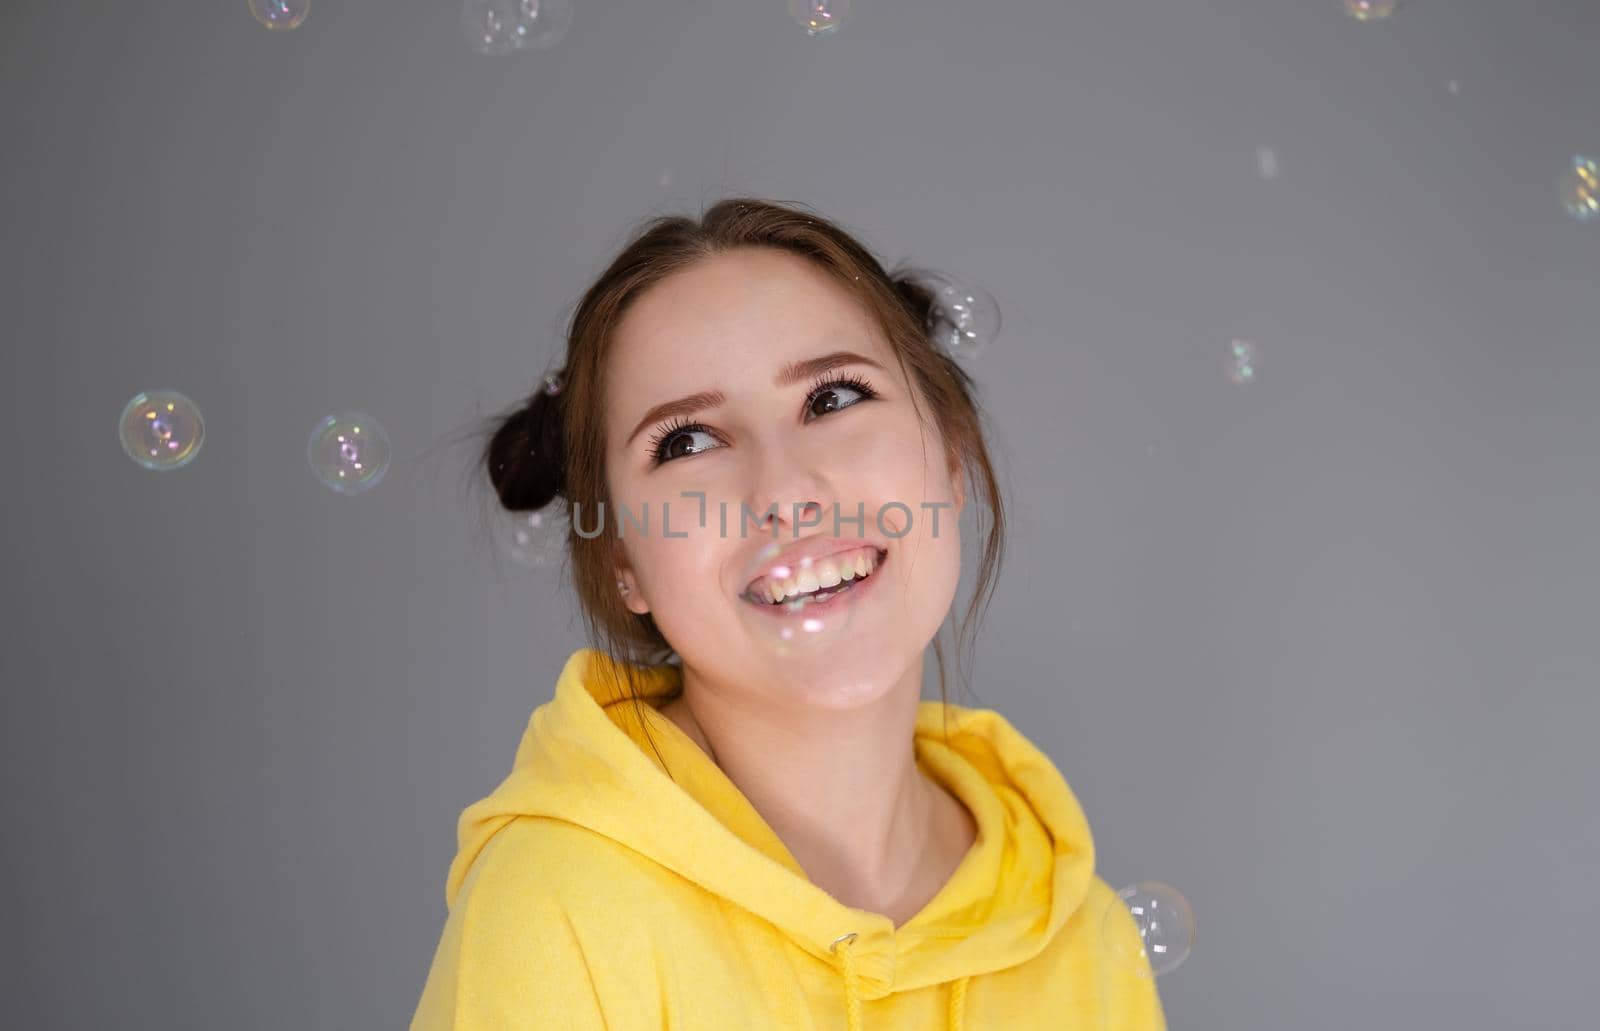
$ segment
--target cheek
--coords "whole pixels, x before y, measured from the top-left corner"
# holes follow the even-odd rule
[[[932,637],[948,613],[958,587],[961,571],[961,540],[950,473],[944,462],[943,446],[936,433],[928,433],[924,443],[913,422],[861,443],[851,464],[851,485],[862,492],[867,501],[868,529],[885,533],[899,556],[895,587],[902,597],[898,617],[907,632],[920,643]],[[879,525],[873,525],[872,512],[882,513]],[[924,507],[924,503],[943,503],[936,509]]]
[[[958,588],[961,572],[961,539],[959,521],[955,506],[955,488],[944,455],[943,445],[936,434],[929,433],[925,444],[913,432],[909,442],[900,442],[898,468],[883,479],[897,493],[890,499],[904,503],[911,510],[911,528],[899,540],[899,550],[910,559],[901,570],[913,609],[919,613],[920,628],[931,636],[948,613]],[[904,519],[906,514],[896,508],[895,519]]]
[[[920,501],[937,493],[941,487],[929,476],[925,493],[923,486],[925,471],[933,466],[932,456],[940,450],[936,434],[928,434],[925,445],[913,420],[894,420],[863,425],[860,431],[834,445],[836,453],[850,456],[847,467],[856,483],[870,486],[875,494],[890,489],[895,492],[883,500],[899,500],[915,509]]]
[[[955,488],[945,457],[944,445],[936,431],[920,436],[913,421],[860,440],[852,448],[849,466],[852,484],[864,491],[864,496],[877,499],[884,506],[896,501],[910,509],[915,521],[931,518],[931,511],[922,508],[922,502],[951,502],[953,507],[940,509],[940,535],[945,535],[945,525],[953,514]],[[894,517],[903,521],[903,512]]]
[[[695,598],[713,595],[721,589],[712,577],[719,564],[715,554],[715,522],[711,521],[710,532],[698,529],[694,512],[676,505],[671,506],[670,537],[664,536],[660,507],[652,503],[648,533],[642,536],[634,525],[628,525],[622,542],[634,560],[637,571],[652,596]]]
[[[629,552],[656,625],[681,654],[696,654],[695,641],[716,625],[719,613],[727,610],[729,599],[722,597],[725,588],[716,575],[724,563],[717,546],[715,517],[708,520],[708,530],[697,529],[697,508],[691,504],[681,512],[678,503],[671,506],[671,538],[662,537],[660,509],[652,504],[650,533],[642,538],[630,524],[623,542]]]

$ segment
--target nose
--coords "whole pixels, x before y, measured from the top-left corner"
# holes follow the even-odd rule
[[[741,532],[787,536],[790,540],[805,535],[806,527],[820,527],[832,494],[826,478],[814,465],[816,458],[785,447],[780,443],[768,441],[754,449],[750,486],[741,501],[749,508],[740,514]]]

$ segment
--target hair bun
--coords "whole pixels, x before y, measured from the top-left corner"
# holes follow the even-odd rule
[[[489,477],[504,508],[510,511],[535,511],[543,508],[563,492],[565,453],[561,412],[565,379],[564,369],[546,376],[521,409],[507,417],[493,435],[486,453]]]

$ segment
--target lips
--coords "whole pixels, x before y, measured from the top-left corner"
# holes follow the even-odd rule
[[[801,571],[814,567],[824,559],[868,550],[873,551],[879,564],[886,557],[887,549],[885,542],[869,538],[812,537],[798,542],[775,557],[765,558],[747,579],[741,595],[749,597],[754,586],[763,579],[782,581],[798,576]]]
[[[743,597],[762,620],[771,620],[786,628],[779,631],[784,640],[794,642],[802,638],[791,638],[791,634],[798,634],[814,643],[822,639],[820,635],[828,628],[838,629],[842,624],[834,622],[834,617],[864,603],[865,599],[876,593],[884,566],[893,560],[884,551],[870,574],[809,593],[789,597],[778,603],[751,598],[748,594]]]
[[[801,566],[789,574],[758,578],[744,593],[743,597],[753,603],[764,606],[797,601],[820,602],[837,593],[847,593],[854,587],[874,577],[887,559],[887,554],[869,546],[835,554],[816,560],[803,560]],[[779,566],[774,570],[781,570],[789,567]]]

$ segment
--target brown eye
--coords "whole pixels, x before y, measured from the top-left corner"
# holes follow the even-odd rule
[[[675,458],[697,453],[708,448],[704,446],[694,446],[692,433],[679,433],[672,440],[666,451],[667,456]]]
[[[843,383],[825,385],[812,393],[808,411],[813,415],[818,416],[852,406],[868,395],[863,389]],[[850,394],[858,395],[855,401],[847,399]],[[846,395],[846,399],[841,400],[841,394]]]
[[[662,436],[652,443],[651,455],[656,464],[695,454],[718,447],[707,428],[699,424],[689,424],[668,429]],[[697,447],[695,441],[697,437],[704,438],[711,443],[702,443]]]

